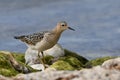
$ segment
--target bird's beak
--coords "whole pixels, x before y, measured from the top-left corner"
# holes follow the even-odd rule
[[[76,30],[70,27],[67,28],[74,31]]]

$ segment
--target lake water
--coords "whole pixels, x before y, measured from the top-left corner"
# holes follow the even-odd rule
[[[29,34],[35,32],[37,32],[51,29],[56,26],[56,23],[60,21],[64,21],[68,22],[69,26],[70,26],[76,30],[77,31],[72,31],[68,30],[64,32],[59,42],[63,47],[72,51],[76,52],[81,55],[89,59],[92,59],[97,57],[110,56],[120,56],[120,0],[58,0],[8,0],[0,0],[0,50],[7,50],[17,52],[24,52],[27,48],[24,43],[21,42],[12,38],[16,35]]]

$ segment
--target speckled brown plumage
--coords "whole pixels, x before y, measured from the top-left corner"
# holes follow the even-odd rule
[[[31,45],[35,45],[36,43],[41,41],[43,38],[45,33],[49,32],[48,31],[45,31],[41,32],[28,35],[16,36],[13,38],[18,39],[19,39],[24,42]]]

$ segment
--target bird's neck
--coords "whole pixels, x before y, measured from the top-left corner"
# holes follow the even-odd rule
[[[57,38],[59,38],[61,35],[62,32],[64,32],[60,30],[56,27],[52,30],[56,37]]]
[[[56,34],[60,35],[63,31],[56,27],[52,30],[55,34]]]

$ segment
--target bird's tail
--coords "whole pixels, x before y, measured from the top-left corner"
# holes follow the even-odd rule
[[[25,37],[26,36],[14,36],[14,39],[21,39]]]

